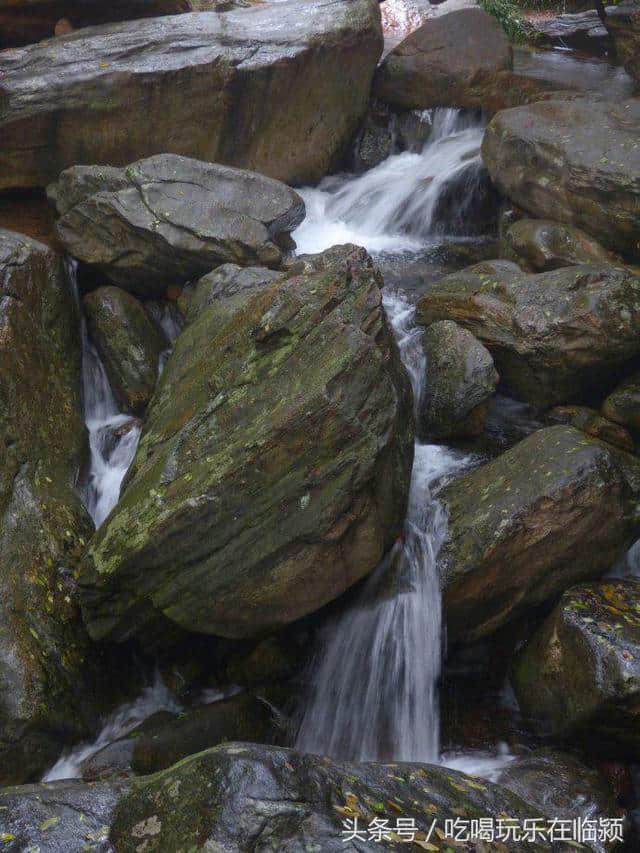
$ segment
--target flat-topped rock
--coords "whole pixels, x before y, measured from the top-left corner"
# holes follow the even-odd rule
[[[164,151],[255,170],[291,183],[314,182],[339,164],[367,107],[372,76],[382,49],[380,14],[376,0],[336,0],[326,3],[289,0],[283,3],[257,4],[220,13],[198,12],[94,27],[0,54],[0,136],[0,188],[45,186],[69,165],[90,163],[122,165]]]

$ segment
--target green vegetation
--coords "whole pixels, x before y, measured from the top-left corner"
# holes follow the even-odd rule
[[[479,0],[479,5],[488,13],[494,16],[499,22],[509,37],[512,42],[521,42],[526,40],[527,36],[527,31],[521,18],[518,4],[512,0]]]

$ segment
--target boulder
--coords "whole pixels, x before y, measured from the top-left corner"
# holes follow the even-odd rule
[[[538,43],[556,45],[575,49],[599,55],[603,55],[611,49],[612,45],[611,39],[598,14],[597,9],[589,9],[582,12],[558,15],[554,17],[537,19],[533,24]],[[607,14],[611,12],[612,7],[608,7]]]
[[[61,216],[56,226],[60,240],[73,256],[98,268],[114,283],[141,295],[161,295],[167,287],[201,276],[222,263],[259,264],[278,267],[282,259],[282,252],[277,243],[304,219],[304,203],[298,194],[280,182],[254,173],[173,155],[157,155],[122,169],[80,166],[66,170],[48,191]]]
[[[623,427],[602,416],[595,410],[585,406],[559,406],[555,407],[548,412],[548,418],[551,422],[569,424],[591,436],[599,439],[631,453],[635,452],[635,443],[629,432]]]
[[[615,49],[619,59],[627,71],[636,81],[640,81],[640,4],[635,0],[627,0],[616,6],[607,7],[607,14],[604,23],[614,42]]]
[[[526,609],[540,604],[580,580],[594,578],[611,568],[632,533],[630,490],[610,452],[571,426],[554,426],[537,431],[499,457],[448,484],[440,494],[449,514],[448,535],[440,553],[444,609],[450,641],[467,644],[490,634]]]
[[[501,245],[501,255],[516,262],[523,270],[531,272],[543,272],[567,266],[589,264],[616,264],[616,258],[582,230],[568,225],[550,221],[524,218],[517,221],[508,227],[502,236]]]
[[[583,229],[606,247],[630,256],[640,257],[640,208],[637,203],[640,192],[640,147],[636,142],[640,131],[640,101],[636,99],[618,102],[609,101],[593,96],[561,101],[550,100],[503,111],[494,116],[487,128],[482,147],[483,159],[496,186],[516,204],[535,217],[557,220]]]
[[[635,430],[640,430],[640,375],[634,374],[621,382],[604,400],[602,406],[602,414],[610,420]]]
[[[231,315],[246,298],[249,293],[259,286],[266,286],[278,280],[282,273],[263,267],[242,268],[235,264],[224,264],[201,278],[196,284],[186,307],[185,319],[187,323],[193,322],[210,305],[217,301],[219,310],[223,309]]]
[[[76,780],[67,780],[53,783],[26,785],[0,790],[0,842],[3,853],[22,853],[40,851],[44,853],[80,853],[85,850],[97,853],[109,853],[113,850],[108,841],[109,826],[115,805],[126,789],[122,783],[101,782],[90,784]]]
[[[220,14],[199,12],[94,27],[39,44],[0,53],[0,137],[0,188],[46,186],[70,165],[90,163],[121,166],[154,154],[169,152],[248,169],[294,184],[315,182],[339,165],[368,106],[372,76],[382,49],[380,14],[376,0],[338,0],[329,4],[297,0],[280,3],[257,3]]]
[[[426,357],[426,371],[424,391],[421,403],[419,425],[424,434],[430,438],[436,439],[457,435],[477,435],[482,431],[487,412],[488,402],[494,391],[499,378],[488,350],[469,332],[451,321],[438,321],[427,328],[423,340],[423,346]]]
[[[570,737],[583,741],[590,751],[605,751],[608,757],[616,754],[636,762],[640,754],[640,733],[637,723],[640,686],[640,580],[630,579],[575,587],[566,591],[551,614],[518,656],[514,664],[512,681],[522,711],[536,730],[558,737]]]
[[[145,427],[119,503],[93,540],[81,576],[84,616],[93,637],[120,641],[144,633],[162,639],[156,625],[169,621],[191,632],[245,638],[287,623],[323,606],[373,569],[402,529],[412,462],[413,429],[411,389],[381,303],[381,277],[363,249],[346,245],[300,260],[283,280],[255,288],[231,315],[222,301],[211,303],[177,340],[148,410]]]
[[[146,853],[157,853],[182,849],[193,851],[224,850],[319,850],[330,853],[352,849],[368,851],[411,848],[444,851],[451,845],[444,831],[447,819],[508,816],[518,821],[539,816],[536,810],[506,789],[441,766],[422,764],[385,764],[340,762],[281,748],[240,743],[220,746],[195,755],[166,770],[137,782],[120,802],[114,816],[110,838],[119,853],[133,853],[143,848]],[[547,851],[546,843],[518,841],[517,851]],[[383,828],[379,841],[369,835],[368,827],[376,818]],[[349,827],[353,829],[355,817],[360,840],[349,841]],[[416,828],[406,827],[413,820]]]
[[[620,813],[614,792],[603,776],[595,769],[587,765],[571,754],[550,748],[540,748],[511,762],[499,774],[497,781],[550,818],[573,820],[580,818],[594,820],[613,818]],[[598,849],[611,850],[616,848],[618,844],[605,842]]]
[[[494,261],[477,264],[440,280],[417,304],[416,316],[419,323],[427,325],[439,320],[452,320],[467,329],[490,350],[503,383],[517,395],[540,407],[591,399],[611,384],[613,379],[640,351],[640,279],[625,269],[592,265],[573,266],[537,274],[521,273],[515,264],[507,261]]]
[[[148,774],[162,770],[189,756],[227,741],[243,740],[258,743],[274,743],[285,734],[278,727],[274,706],[258,692],[247,692],[234,695],[229,698],[203,705],[181,714],[178,719],[167,721],[162,725],[150,727],[135,740],[130,764],[137,774]]]
[[[34,780],[57,757],[61,744],[86,735],[85,711],[90,700],[84,688],[84,659],[91,649],[80,619],[73,573],[91,530],[91,523],[74,490],[86,453],[85,427],[81,416],[79,319],[60,257],[45,246],[17,233],[0,230],[0,495],[0,785]]]
[[[412,33],[387,55],[377,72],[375,84],[375,95],[384,102],[401,109],[424,109],[441,106],[468,106],[468,93],[471,85],[490,78],[500,71],[512,69],[513,55],[507,36],[496,19],[479,8],[471,7],[457,10],[429,21]]]
[[[179,13],[189,11],[190,5],[189,0],[111,0],[106,4],[100,0],[0,0],[0,48],[25,45],[79,28],[104,23]]]
[[[140,301],[120,288],[105,285],[85,295],[83,302],[90,334],[104,364],[114,394],[124,409],[139,413],[144,410],[150,399],[156,383],[161,353],[167,348],[167,339],[153,322]]]

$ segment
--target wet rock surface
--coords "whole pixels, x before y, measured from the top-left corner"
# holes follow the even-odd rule
[[[524,274],[509,260],[481,263],[442,278],[417,304],[417,321],[425,325],[440,320],[452,320],[470,331],[490,350],[503,383],[520,397],[539,406],[585,400],[611,384],[612,377],[634,358],[638,352],[640,319],[640,279],[627,270],[593,265],[574,266],[537,274]]]
[[[640,103],[637,98],[615,103],[593,96],[561,101],[552,100],[503,111],[497,114],[489,124],[482,145],[483,158],[494,182],[501,191],[533,216],[557,220],[583,229],[606,247],[635,257],[639,256],[640,213],[636,203],[640,188],[640,147],[635,147],[640,126]]]
[[[141,20],[80,30],[48,42],[6,52],[0,56],[2,84],[0,187],[46,186],[64,169],[81,162],[120,166],[165,151],[254,170],[290,183],[311,183],[338,166],[367,107],[372,76],[382,48],[380,13],[375,0],[334,0],[328,3],[289,2],[257,4],[219,14],[204,12]]]
[[[161,295],[169,285],[178,285],[197,277],[226,262],[279,266],[282,260],[282,251],[276,243],[298,225],[304,216],[304,204],[298,194],[282,183],[255,173],[172,155],[160,155],[133,164],[122,170],[94,167],[74,167],[64,172],[57,183],[49,187],[49,194],[61,215],[56,226],[57,233],[68,251],[81,260],[98,268],[114,283],[141,295]]]
[[[578,580],[597,577],[613,565],[631,533],[631,505],[628,487],[611,453],[572,427],[556,426],[537,431],[494,460],[446,485],[441,494],[449,516],[448,534],[439,557],[443,582],[443,604],[450,640],[455,643],[468,643],[490,634],[524,610],[553,597]]]
[[[410,387],[381,306],[380,277],[364,250],[346,246],[300,260],[306,270],[268,286],[263,285],[230,317],[214,302],[179,336],[149,409],[141,441],[118,506],[93,540],[81,578],[85,618],[93,636],[122,640],[143,632],[162,616],[188,630],[231,637],[250,636],[295,619],[324,605],[374,568],[401,529],[409,486],[413,430]]]
[[[619,5],[607,8],[607,15],[605,21],[605,25],[611,36],[619,59],[629,73],[636,81],[640,80],[640,4],[631,0],[619,4]]]
[[[83,851],[94,851],[98,853],[112,853],[113,849],[108,840],[109,827],[114,808],[126,789],[122,783],[101,782],[90,784],[74,780],[46,784],[22,786],[0,790],[0,839],[3,851],[10,853],[21,853],[38,850],[48,853],[79,853]]]
[[[482,431],[489,401],[499,379],[490,354],[486,348],[466,330],[450,321],[441,321],[428,326],[423,339],[423,346],[427,361],[424,398],[421,405],[419,427],[424,434],[435,439],[453,435],[476,435]]]
[[[559,736],[578,739],[591,751],[607,750],[609,755],[616,754],[627,758],[637,758],[640,748],[637,720],[639,694],[640,580],[630,579],[575,587],[567,591],[539,631],[533,636],[515,662],[512,680],[522,710],[536,729]]]
[[[141,302],[122,289],[108,286],[99,288],[84,297],[83,301],[90,333],[105,366],[113,392],[126,410],[141,413],[149,402],[157,380],[160,357],[168,345],[167,339],[149,317]]]
[[[15,232],[0,230],[0,439],[3,451],[0,457],[0,785],[33,780],[54,760],[60,744],[85,732],[87,706],[92,703],[84,698],[84,661],[91,647],[80,619],[73,574],[92,528],[74,489],[85,456],[84,429],[80,412],[80,366],[79,319],[60,257],[45,246]]]
[[[506,229],[501,245],[502,257],[515,261],[524,270],[531,272],[542,272],[573,265],[592,264],[598,265],[615,263],[615,258],[584,232],[577,228],[559,223],[543,220],[525,219],[516,221]]]
[[[387,820],[391,831],[384,847],[401,850],[407,845],[407,837],[394,830],[397,816],[415,819],[417,846],[432,845],[434,851],[445,851],[450,844],[443,831],[444,819],[462,814],[470,818],[505,813],[517,819],[533,817],[536,810],[505,788],[441,767],[425,764],[377,764],[340,762],[275,747],[239,743],[221,746],[196,755],[165,771],[134,784],[129,795],[122,799],[115,815],[110,836],[117,850],[128,853],[146,842],[145,852],[164,851],[188,845],[194,851],[220,848],[247,851],[263,846],[279,850],[298,850],[313,846],[329,852],[347,849],[377,850],[381,843],[367,838],[345,843],[342,833],[344,820],[358,817],[361,828],[376,818]],[[544,845],[519,841],[517,850],[545,850]],[[431,832],[429,843],[425,839],[436,816],[441,834]]]
[[[602,406],[602,413],[609,419],[617,423],[628,427],[634,430],[640,430],[640,377],[636,374],[625,379],[604,399]]]

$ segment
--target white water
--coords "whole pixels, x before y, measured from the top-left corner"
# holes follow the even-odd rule
[[[293,234],[299,253],[316,253],[336,244],[355,243],[372,252],[410,252],[420,250],[442,238],[443,226],[435,220],[436,205],[446,185],[474,164],[479,174],[481,165],[480,150],[484,126],[477,120],[452,109],[440,109],[433,112],[433,130],[421,153],[405,152],[391,156],[379,165],[359,176],[343,176],[326,178],[315,188],[305,188],[300,191],[306,205],[307,217]]]
[[[311,669],[311,689],[294,746],[300,750],[354,760],[386,760],[439,761],[477,775],[495,776],[512,758],[505,748],[492,753],[450,753],[440,757],[438,684],[442,652],[441,595],[437,556],[446,534],[446,515],[436,496],[439,486],[475,460],[441,446],[416,443],[404,540],[367,581],[357,600],[327,629],[325,642]],[[449,182],[472,162],[480,168],[479,150],[483,132],[481,124],[454,110],[435,110],[432,134],[420,153],[396,154],[363,175],[327,179],[317,188],[303,190],[308,216],[294,234],[300,252],[319,252],[337,243],[354,242],[375,253],[401,253],[419,251],[442,240],[443,227],[436,219],[438,198]],[[425,361],[421,344],[422,330],[415,325],[413,305],[399,292],[384,294],[384,305],[412,383],[417,407],[424,391]],[[460,199],[460,210],[464,214],[471,199]]]
[[[83,763],[109,744],[125,736],[151,715],[160,711],[168,711],[177,713],[183,709],[169,691],[157,672],[153,684],[145,689],[136,700],[122,705],[105,719],[102,729],[95,742],[80,744],[62,755],[55,764],[42,778],[42,782],[81,777]]]
[[[85,494],[85,505],[97,528],[101,525],[118,501],[122,481],[135,455],[141,431],[141,423],[131,416],[120,412],[113,396],[104,366],[87,333],[83,322],[83,384],[85,420],[89,434],[90,456],[90,469]]]
[[[344,613],[328,631],[329,638],[317,661],[311,697],[305,710],[295,744],[299,750],[355,760],[438,760],[439,751],[439,707],[437,687],[441,664],[441,600],[437,556],[446,533],[446,518],[442,506],[433,495],[434,487],[463,468],[469,459],[444,447],[416,443],[408,510],[403,542],[372,575],[355,605]],[[413,385],[416,402],[422,393],[425,370],[420,331],[415,326],[412,307],[400,293],[385,295],[385,306]]]

